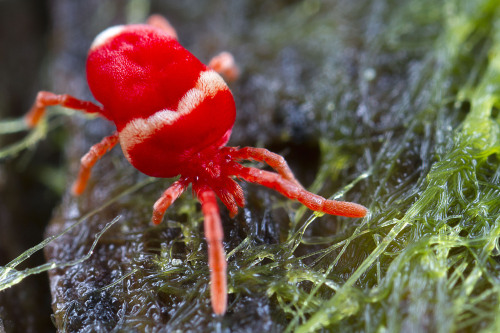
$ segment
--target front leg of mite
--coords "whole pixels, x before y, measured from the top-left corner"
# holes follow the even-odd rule
[[[208,261],[210,270],[211,284],[211,301],[213,310],[216,315],[222,315],[226,312],[227,302],[227,289],[226,272],[227,266],[225,252],[223,246],[223,230],[217,202],[215,192],[206,187],[196,189],[197,195],[201,203],[204,217],[204,228],[205,236],[208,247]]]
[[[60,95],[45,91],[40,91],[37,95],[35,102],[29,112],[25,116],[25,120],[29,127],[33,127],[36,126],[45,113],[46,107],[56,105],[60,105],[71,109],[80,110],[89,113],[98,113],[103,114],[103,108],[91,102],[80,100],[70,95],[64,94]]]
[[[244,179],[249,182],[256,183],[275,190],[290,199],[298,201],[310,209],[314,211],[322,212],[327,214],[357,218],[366,216],[368,210],[363,206],[355,203],[342,201],[330,200],[310,192],[293,182],[276,173],[271,172],[250,167],[245,167],[241,166],[235,175]]]
[[[289,167],[286,161],[282,156],[272,152],[264,148],[246,147],[238,148],[230,152],[231,156],[236,160],[252,160],[268,164],[272,168],[285,179],[290,181],[301,187],[300,183],[298,181]]]

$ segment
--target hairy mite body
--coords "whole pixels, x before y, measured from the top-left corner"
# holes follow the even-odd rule
[[[144,173],[156,177],[172,177],[179,174],[192,154],[211,146],[222,146],[227,142],[235,119],[235,107],[232,95],[223,79],[214,71],[203,64],[179,44],[177,40],[160,29],[147,25],[130,25],[110,28],[99,35],[90,50],[87,63],[87,75],[90,88],[95,97],[104,106],[105,116],[116,124],[123,152],[132,165]]]
[[[58,95],[48,92],[40,92],[34,105],[26,117],[27,124],[34,127],[43,115],[47,106],[58,104],[67,107],[101,115],[114,123],[117,131],[92,147],[88,153],[82,158],[80,172],[72,190],[75,195],[82,193],[86,186],[92,167],[102,156],[119,142],[128,161],[136,168],[147,175],[166,178],[180,175],[179,179],[170,186],[154,204],[152,221],[156,224],[161,222],[166,210],[182,193],[190,183],[202,205],[211,277],[211,301],[215,314],[225,314],[227,301],[226,272],[226,260],[223,245],[223,232],[216,197],[221,200],[233,216],[246,204],[241,186],[232,179],[235,177],[272,188],[291,199],[299,201],[311,209],[325,213],[353,217],[364,217],[367,212],[366,207],[353,203],[329,200],[309,192],[300,185],[282,157],[265,149],[248,147],[242,148],[226,147],[235,119],[235,105],[231,92],[218,72],[222,73],[229,79],[234,79],[238,72],[231,55],[223,53],[213,59],[207,67],[178,43],[175,31],[161,16],[151,16],[149,24],[116,26],[108,29],[97,36],[90,48],[87,63],[87,78],[91,91],[101,106],[66,95]],[[265,171],[239,164],[240,160],[252,160],[268,163],[276,172]]]

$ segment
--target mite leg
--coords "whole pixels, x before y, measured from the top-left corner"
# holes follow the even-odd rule
[[[227,293],[226,270],[227,266],[225,254],[223,246],[223,230],[215,194],[211,189],[204,188],[197,190],[197,195],[202,205],[202,209],[204,216],[204,228],[205,236],[208,247],[208,261],[210,270],[211,284],[211,301],[213,310],[216,315],[222,315],[225,313],[227,304]]]
[[[117,131],[114,134],[106,137],[100,142],[91,147],[88,153],[84,155],[81,159],[81,164],[79,174],[76,180],[73,185],[72,190],[73,195],[80,195],[84,190],[87,184],[92,169],[95,164],[104,154],[110,150],[117,144],[119,140]]]
[[[227,208],[229,210],[231,218],[237,215],[238,211],[238,206],[233,195],[226,189],[222,188],[215,188],[213,189],[217,196]]]
[[[169,207],[185,190],[189,182],[186,178],[181,178],[170,186],[155,203],[153,209],[153,213],[152,220],[153,224],[157,225],[161,223],[163,219],[164,215],[166,211]]]
[[[235,62],[234,58],[231,53],[227,52],[223,52],[213,57],[207,66],[211,68],[215,71],[224,76],[227,80],[231,82],[236,80],[239,76],[239,69]]]
[[[175,39],[178,40],[178,36],[175,29],[169,22],[166,18],[161,15],[157,14],[153,14],[148,18],[147,23],[148,24],[162,30]]]
[[[29,127],[33,127],[37,125],[43,115],[44,115],[46,107],[56,105],[60,105],[69,108],[83,111],[89,113],[102,113],[103,109],[99,106],[91,102],[87,101],[83,101],[76,98],[72,96],[66,94],[60,95],[55,94],[51,92],[44,91],[40,91],[37,96],[34,104],[30,110],[25,116],[25,120]]]
[[[368,210],[363,206],[355,203],[340,201],[326,199],[318,195],[311,193],[294,183],[284,178],[278,174],[254,168],[241,167],[236,175],[250,182],[259,184],[273,189],[277,191],[290,199],[299,201],[307,207],[312,210],[334,215],[350,217],[364,217]]]
[[[219,198],[228,209],[230,212],[230,216],[231,218],[237,215],[238,211],[238,207],[245,207],[245,200],[243,191],[240,185],[232,179],[228,177],[225,177],[222,184],[219,184],[219,186],[211,186],[211,187]]]
[[[254,160],[259,162],[263,162],[267,164],[277,172],[284,178],[294,183],[299,186],[301,186],[294,176],[286,161],[282,156],[272,152],[264,148],[245,147],[232,152],[231,151],[231,155],[237,160]]]

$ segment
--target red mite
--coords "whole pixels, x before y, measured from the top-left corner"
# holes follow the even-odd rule
[[[215,57],[207,67],[179,44],[175,31],[163,17],[155,15],[149,19],[148,24],[125,25],[108,28],[97,36],[90,48],[87,61],[87,78],[90,89],[101,106],[66,95],[58,95],[48,92],[39,92],[34,105],[25,118],[30,127],[35,126],[43,115],[47,106],[58,105],[90,113],[97,113],[116,124],[117,131],[92,147],[81,160],[81,169],[71,191],[77,196],[85,189],[92,167],[102,156],[119,142],[126,158],[136,169],[150,176],[168,178],[180,175],[179,179],[170,186],[154,204],[152,222],[157,225],[162,221],[165,211],[183,192],[190,183],[201,204],[204,217],[204,230],[208,248],[208,260],[211,276],[211,304],[216,315],[224,315],[227,303],[226,260],[223,245],[223,231],[216,196],[220,199],[234,217],[245,204],[243,190],[233,177],[269,187],[315,211],[350,217],[364,217],[368,210],[359,204],[330,200],[309,192],[298,183],[283,157],[261,148],[246,147],[242,148],[225,146],[229,139],[235,119],[235,105],[231,92],[219,73],[230,79],[235,79],[238,73],[231,54],[223,53]],[[265,171],[239,164],[243,160],[252,160],[267,163],[275,172]]]

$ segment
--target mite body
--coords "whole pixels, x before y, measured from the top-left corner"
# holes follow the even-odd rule
[[[120,144],[127,159],[139,170],[148,175],[156,177],[172,177],[178,175],[187,165],[193,154],[212,146],[218,147],[227,143],[235,118],[235,104],[228,87],[220,75],[206,66],[180,45],[178,41],[159,29],[149,25],[130,25],[108,28],[97,37],[90,49],[87,64],[87,75],[89,86],[94,96],[103,106],[103,115],[115,123],[118,131]]]
[[[235,105],[231,92],[219,72],[229,79],[237,78],[238,71],[230,54],[224,52],[215,57],[207,67],[179,44],[175,31],[163,17],[151,16],[149,24],[116,26],[107,29],[96,37],[90,48],[87,61],[87,80],[92,93],[101,106],[66,95],[57,95],[50,92],[40,92],[25,121],[31,126],[35,126],[43,115],[47,106],[56,104],[90,113],[98,113],[115,124],[117,131],[92,147],[82,159],[80,171],[72,189],[76,196],[84,191],[93,165],[119,142],[126,158],[135,168],[150,176],[167,178],[180,175],[179,179],[164,192],[154,205],[152,221],[156,224],[161,222],[166,210],[183,192],[190,183],[202,205],[211,279],[211,301],[214,312],[218,315],[225,314],[227,305],[226,260],[223,245],[223,234],[217,201],[217,196],[234,216],[245,203],[243,190],[233,177],[269,187],[313,210],[330,214],[361,218],[367,214],[366,207],[353,203],[330,200],[306,191],[296,180],[283,157],[261,148],[245,147],[226,147],[235,119]],[[265,171],[239,164],[240,160],[253,160],[266,163],[276,172]]]

